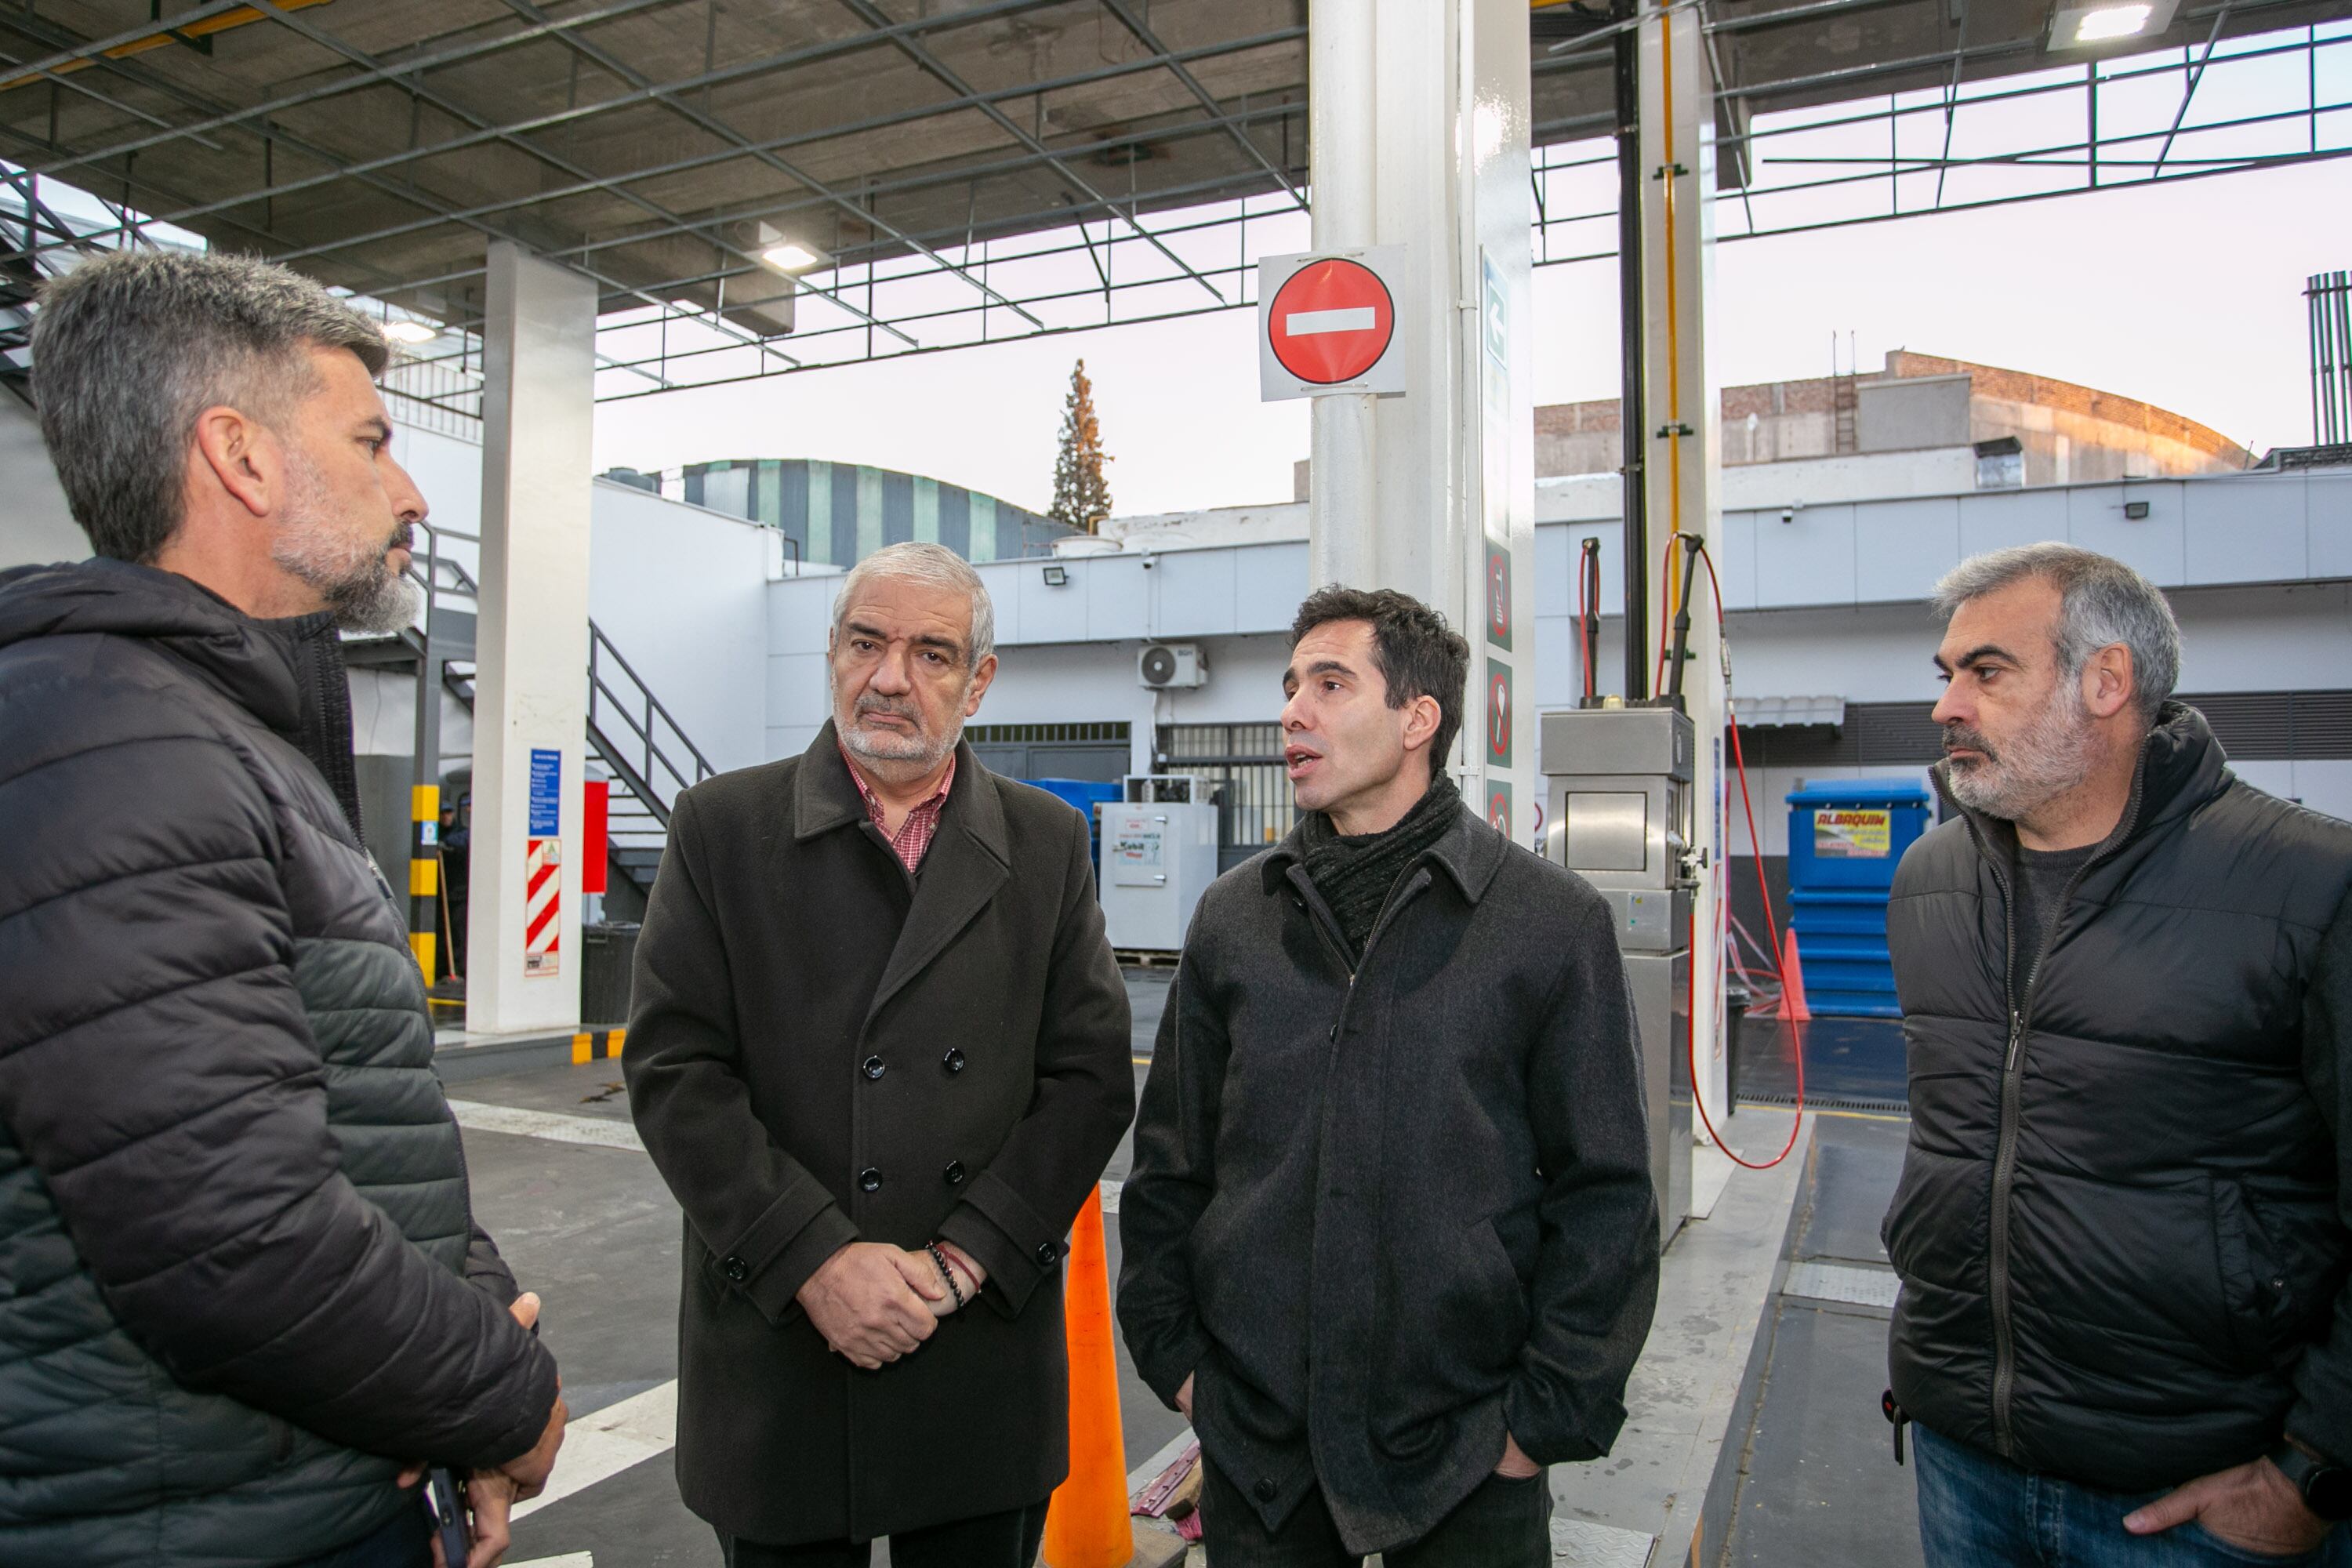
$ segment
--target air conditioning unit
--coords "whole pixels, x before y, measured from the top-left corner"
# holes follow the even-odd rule
[[[1201,688],[1208,679],[1206,666],[1197,644],[1149,645],[1139,650],[1137,668],[1139,683],[1148,689]]]

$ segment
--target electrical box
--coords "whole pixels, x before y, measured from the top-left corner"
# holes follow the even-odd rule
[[[1687,717],[1670,708],[1590,709],[1548,714],[1541,719],[1540,754],[1548,785],[1546,857],[1585,877],[1609,904],[1634,1005],[1642,1048],[1652,1171],[1661,1213],[1662,1240],[1671,1240],[1688,1213],[1691,1189],[1690,982],[1692,921],[1696,881],[1688,856],[1693,837],[1695,731]]]
[[[1206,664],[1196,644],[1156,644],[1142,647],[1138,654],[1138,677],[1140,685],[1148,689],[1191,689],[1203,686],[1207,679]]]
[[[1194,775],[1130,775],[1122,782],[1123,800],[1099,804],[1101,878],[1099,889],[1110,945],[1120,952],[1180,952],[1197,902],[1218,873],[1218,809],[1206,781]]]

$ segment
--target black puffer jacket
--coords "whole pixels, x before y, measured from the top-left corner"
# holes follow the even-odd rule
[[[299,1561],[364,1537],[404,1504],[393,1481],[399,1458],[501,1463],[532,1446],[554,1400],[552,1359],[503,1310],[512,1283],[472,1224],[458,1133],[431,1069],[431,1024],[402,923],[355,835],[347,688],[327,618],[256,623],[181,576],[120,562],[96,562],[0,574],[0,1561],[16,1568],[202,1563],[226,1568]]]
[[[2348,1254],[2341,1141],[2351,942],[2352,827],[2268,795],[2235,778],[2200,714],[2172,704],[2146,744],[2126,816],[2071,885],[2023,995],[2008,994],[2012,827],[1972,813],[1931,831],[1904,858],[1887,924],[1909,1053],[1911,1145],[1883,1235],[1902,1283],[1889,1355],[1895,1398],[1941,1435],[2084,1483],[2125,1491],[2163,1488],[2257,1457],[2287,1430],[2340,1458],[2352,1458],[2352,1324],[2343,1299]]]

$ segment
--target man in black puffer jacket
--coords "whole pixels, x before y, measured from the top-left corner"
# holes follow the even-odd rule
[[[459,1135],[435,1077],[424,984],[391,895],[361,845],[339,626],[383,628],[406,619],[405,538],[425,503],[385,448],[390,432],[373,379],[387,351],[370,322],[294,274],[246,260],[148,251],[95,259],[52,288],[38,321],[37,388],[51,456],[97,560],[0,574],[0,954],[10,1005],[0,1010],[0,1561],[14,1568],[416,1564],[427,1561],[424,1516],[402,1473],[421,1461],[473,1468],[478,1568],[504,1546],[507,1503],[544,1480],[564,1423],[552,1360],[523,1326],[535,1311],[472,1218]]]
[[[1899,867],[1887,922],[1909,1053],[1912,1139],[1884,1237],[1903,1285],[1891,1331],[1892,1397],[1916,1426],[1921,1531],[1929,1567],[2346,1562],[2352,1505],[2352,1252],[2345,1123],[2352,1093],[2352,826],[2265,795],[2235,777],[2200,714],[2168,699],[2179,666],[2179,634],[2162,595],[2130,567],[2069,545],[2040,543],[1971,559],[1939,584],[1947,760],[1935,773],[1958,815],[1916,843]]]

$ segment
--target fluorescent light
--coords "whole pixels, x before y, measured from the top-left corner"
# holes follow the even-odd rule
[[[2049,23],[2048,47],[2053,51],[2081,48],[2099,48],[2125,39],[2153,39],[2173,26],[2179,0],[2055,0]]]
[[[2082,14],[2073,40],[2077,43],[2090,43],[2135,36],[2146,30],[2154,8],[2147,3],[2105,7]]]
[[[422,344],[432,341],[439,335],[439,329],[423,321],[403,320],[388,323],[383,330],[385,336],[393,341],[410,345]]]
[[[751,228],[750,242],[761,264],[771,270],[788,277],[819,268],[828,260],[824,253],[803,240],[789,235],[764,222],[759,222]]]

